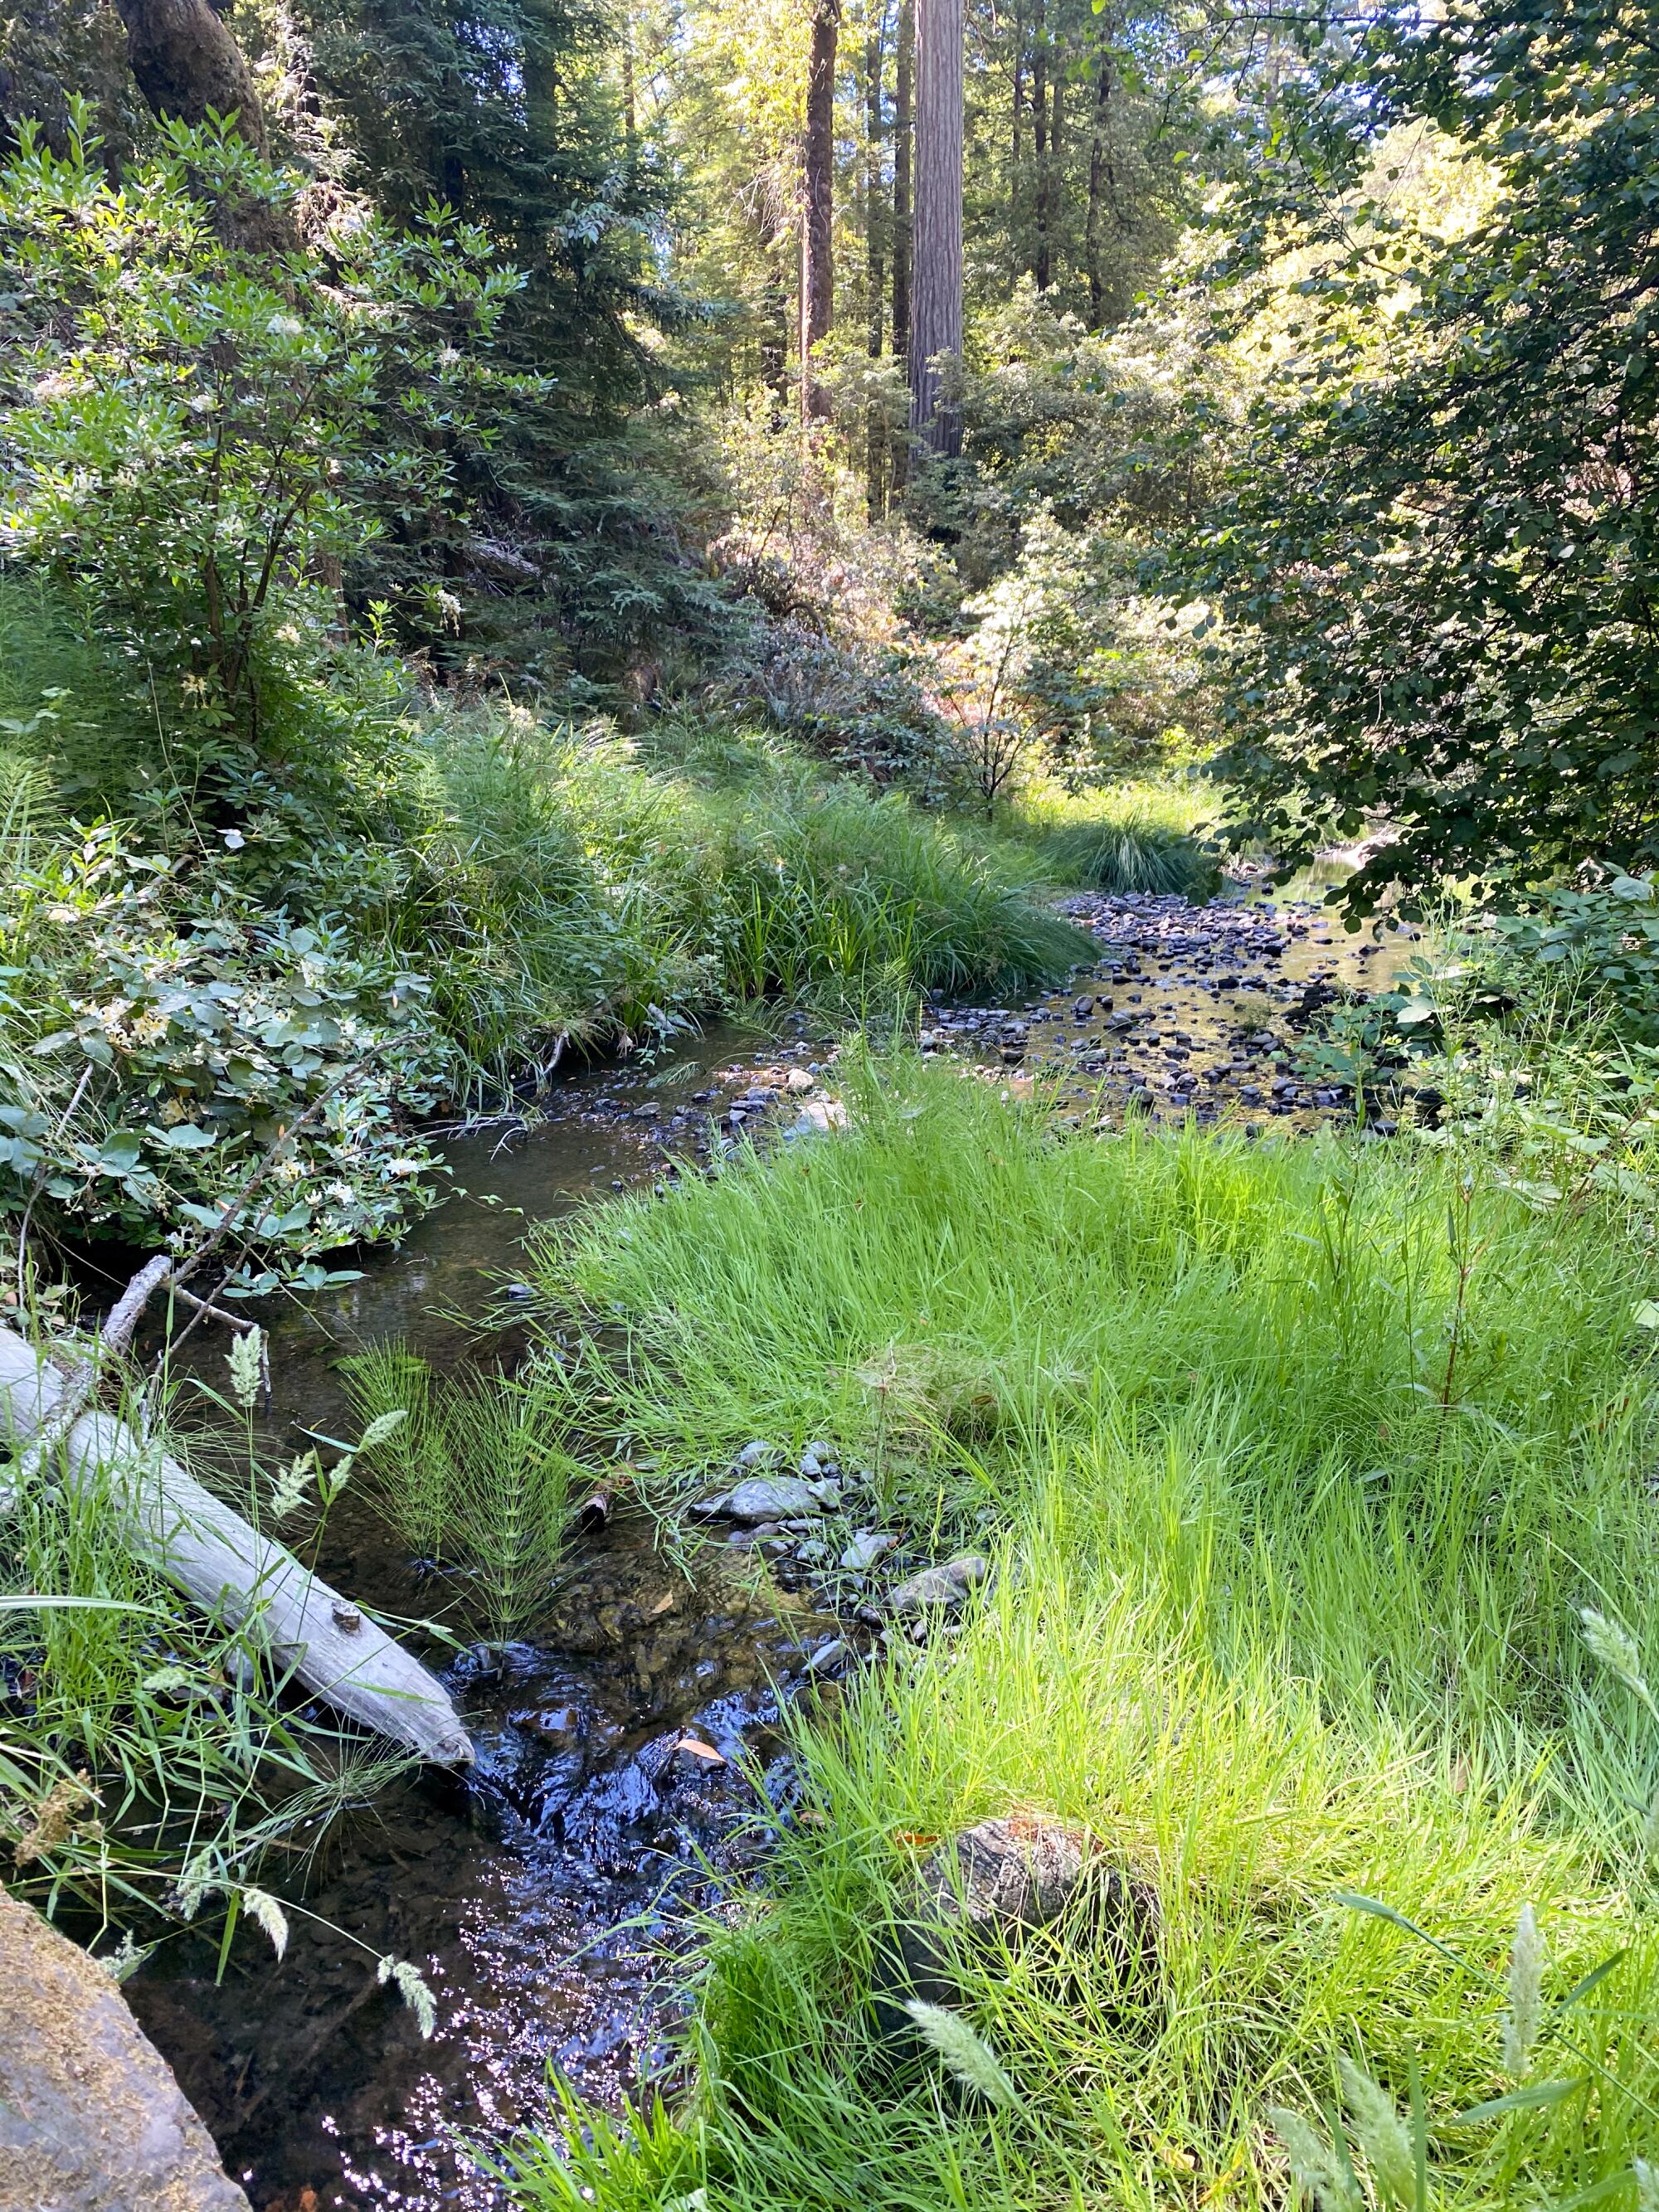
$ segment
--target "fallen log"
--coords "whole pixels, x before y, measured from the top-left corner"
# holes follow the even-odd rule
[[[109,1414],[87,1411],[61,1427],[74,1390],[15,1333],[0,1329],[0,1430],[33,1455],[44,1442],[60,1456],[65,1483],[100,1485],[134,1553],[208,1613],[234,1628],[245,1626],[279,1668],[331,1706],[434,1764],[470,1762],[473,1748],[449,1696],[434,1675],[284,1547],[203,1487],[179,1462]]]

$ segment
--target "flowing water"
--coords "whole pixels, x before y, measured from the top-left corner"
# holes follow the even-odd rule
[[[468,1650],[447,1673],[479,1749],[472,1777],[411,1776],[338,1825],[289,1894],[305,1905],[280,1965],[249,1936],[220,1972],[216,1945],[187,1932],[164,1943],[126,1990],[260,2212],[484,2208],[496,2200],[457,2145],[455,2130],[488,2136],[544,2117],[552,2064],[585,2095],[611,2106],[664,2069],[685,1978],[672,1968],[686,1910],[716,1911],[788,1813],[792,1779],[779,1730],[779,1700],[799,1690],[811,1651],[838,1630],[826,1594],[788,1589],[757,1552],[705,1545],[684,1558],[655,1548],[649,1523],[623,1521],[588,1534],[526,1642]],[[561,1085],[537,1126],[466,1137],[450,1151],[458,1192],[392,1252],[368,1256],[360,1280],[267,1313],[273,1376],[258,1437],[268,1462],[289,1455],[299,1428],[351,1434],[337,1363],[350,1351],[396,1336],[442,1371],[518,1356],[509,1282],[522,1230],[617,1188],[647,1186],[791,1110],[786,1073],[829,1059],[801,1036],[781,1048],[716,1029],[653,1066],[580,1071]],[[1288,1034],[1331,984],[1382,981],[1411,948],[1403,939],[1353,940],[1310,904],[1231,898],[1199,909],[1177,900],[1078,900],[1102,953],[1066,989],[1018,1007],[933,1008],[925,1046],[989,1064],[1008,1085],[1057,1090],[1077,1122],[1110,1126],[1129,1100],[1144,1114],[1299,1125],[1351,1110],[1340,1092],[1287,1079],[1277,1064]],[[432,1617],[443,1596],[349,1489],[326,1528],[319,1569],[335,1584],[392,1615]],[[374,1970],[386,1952],[416,1963],[436,1997],[438,2028],[429,2043]],[[224,1340],[197,1329],[185,1363],[217,1384]]]

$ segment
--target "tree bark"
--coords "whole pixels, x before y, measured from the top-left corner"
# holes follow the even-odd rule
[[[866,351],[872,362],[879,362],[883,351],[884,311],[884,229],[881,186],[881,150],[883,131],[883,80],[884,14],[872,9],[866,36],[865,63],[866,125],[865,204],[867,304]],[[873,402],[868,409],[866,426],[866,510],[871,521],[878,520],[885,510],[889,475],[887,424],[882,405]]]
[[[828,401],[814,372],[811,349],[829,333],[833,319],[833,262],[832,258],[835,76],[840,18],[840,0],[814,0],[806,85],[801,240],[800,329],[801,409],[804,421],[828,415]]]
[[[1096,94],[1091,133],[1085,234],[1091,328],[1102,329],[1105,318],[1105,288],[1102,252],[1103,214],[1106,186],[1107,135],[1113,78],[1111,55],[1103,33],[1097,72]]]
[[[908,358],[909,340],[913,234],[912,161],[914,131],[913,96],[915,47],[914,0],[900,0],[896,52],[891,320],[893,352],[897,358]]]
[[[963,34],[962,0],[917,0],[915,13],[915,215],[910,356],[911,429],[938,455],[955,455],[962,449],[959,411],[940,403],[939,356],[962,354],[963,325]]]
[[[1043,0],[1037,0],[1031,76],[1031,99],[1034,166],[1034,237],[1030,271],[1040,291],[1047,289],[1050,282],[1051,264],[1049,228],[1049,173],[1048,127],[1048,43]]]
[[[265,147],[264,121],[252,73],[232,33],[205,0],[115,0],[116,9],[126,30],[129,58],[134,77],[148,105],[160,118],[177,118],[194,126],[204,121],[210,109],[224,117],[234,112],[238,135],[262,153]]]

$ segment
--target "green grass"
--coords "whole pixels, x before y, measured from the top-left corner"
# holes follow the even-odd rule
[[[1015,805],[999,812],[997,828],[1028,848],[1040,866],[1056,880],[1109,893],[1175,894],[1199,900],[1212,896],[1221,881],[1218,856],[1204,833],[1217,811],[1214,792],[1190,784],[1127,783],[1075,797],[1042,785],[1024,793]]]
[[[699,2086],[675,2121],[589,2143],[562,2172],[527,2150],[520,2201],[665,2207],[705,2186],[710,2206],[936,2208],[1283,2202],[1285,2167],[1270,2106],[1320,2115],[1339,2054],[1366,2064],[1404,2112],[1420,2097],[1432,2203],[1635,2202],[1631,2160],[1659,2137],[1658,1960],[1642,1825],[1659,1775],[1659,1723],[1585,1648],[1579,1607],[1614,1617],[1658,1660],[1650,1340],[1632,1321],[1652,1266],[1607,1206],[1534,1212],[1468,1158],[1315,1141],[1281,1146],[1166,1134],[1058,1144],[1041,1117],[951,1073],[908,1070],[854,1085],[854,1133],[549,1232],[537,1261],[549,1314],[591,1331],[574,1377],[543,1382],[550,1420],[601,1422],[676,1470],[715,1469],[749,1436],[830,1436],[874,1468],[893,1510],[946,1546],[969,1537],[1000,1552],[994,1592],[963,1637],[871,1680],[841,1720],[804,1730],[801,1753],[820,1820],[787,1842],[768,1893],[708,1933],[710,1960],[694,2039]],[[964,2007],[1017,2083],[1025,2111],[996,2117],[942,2096],[934,2074],[882,2051],[868,2004],[875,1943],[902,1899],[910,1836],[1024,1805],[1083,1822],[1156,1901],[1157,1966],[1131,1976],[1075,1929],[964,1970]],[[1452,2117],[1511,2087],[1499,2061],[1507,1949],[1524,1903],[1544,1925],[1552,2001],[1607,1956],[1626,1954],[1538,2057],[1539,2074],[1590,2086],[1457,2132]],[[1341,1892],[1377,1898],[1447,1947],[1340,1903]]]

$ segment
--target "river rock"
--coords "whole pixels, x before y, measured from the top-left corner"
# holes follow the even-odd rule
[[[920,1867],[900,1924],[878,1948],[872,1992],[878,2022],[888,2037],[909,2043],[915,2032],[903,2007],[913,1998],[950,2008],[962,2002],[958,1963],[964,1947],[992,1954],[1017,1947],[1024,1936],[1056,1920],[1078,1899],[1092,1862],[1092,1842],[1085,1832],[1039,1814],[1022,1814],[981,1822],[937,1849]]]
[[[898,1539],[890,1533],[866,1530],[856,1531],[841,1555],[840,1565],[844,1571],[865,1573],[896,1545]]]
[[[29,2212],[249,2212],[248,2199],[224,2172],[207,2130],[185,2098],[167,2063],[143,2034],[114,1982],[87,1955],[24,1905],[0,1890],[0,2205]]]
[[[791,1136],[825,1135],[848,1127],[848,1111],[839,1101],[821,1099],[815,1097],[806,1100],[803,1104],[796,1121],[785,1133]]]
[[[782,1455],[778,1447],[766,1440],[757,1439],[752,1441],[741,1449],[732,1462],[732,1472],[751,1470],[757,1468],[775,1466],[781,1462]]]
[[[892,1613],[901,1617],[959,1607],[970,1590],[987,1577],[989,1563],[981,1555],[969,1554],[925,1570],[896,1586],[889,1595],[888,1604]]]
[[[821,1516],[823,1508],[811,1486],[797,1477],[757,1477],[738,1483],[720,1504],[725,1516],[749,1522],[781,1522]]]

